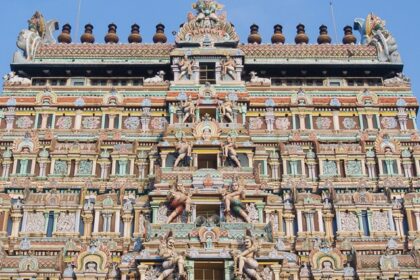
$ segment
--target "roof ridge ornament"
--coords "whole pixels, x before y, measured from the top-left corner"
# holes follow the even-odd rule
[[[199,0],[191,6],[197,11],[195,16],[191,11],[187,17],[187,22],[181,26],[181,28],[176,37],[175,41],[178,47],[236,47],[239,42],[239,37],[236,32],[233,25],[226,20],[226,13],[217,13],[224,8],[222,5],[213,0]]]

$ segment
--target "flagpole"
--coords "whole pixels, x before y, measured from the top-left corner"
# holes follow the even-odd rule
[[[77,13],[76,17],[75,34],[76,37],[74,38],[78,38],[79,36],[79,31],[80,25],[79,27],[80,21],[81,8],[82,0],[77,0],[78,2]]]
[[[330,0],[330,7],[332,20],[334,29],[335,37],[335,42],[338,43],[338,37],[336,21],[334,10],[333,4],[333,0]]]

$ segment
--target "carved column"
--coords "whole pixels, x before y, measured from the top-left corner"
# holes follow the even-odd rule
[[[131,236],[131,223],[133,219],[133,216],[131,212],[124,212],[123,216],[122,214],[122,218],[124,225],[124,237],[125,239],[129,239]]]
[[[82,112],[84,111],[80,110],[78,110],[76,111],[74,127],[75,130],[79,130],[81,129],[82,117]]]
[[[281,265],[277,264],[273,265],[272,264],[271,268],[273,272],[274,276],[274,280],[280,280]]]
[[[15,116],[13,115],[7,115],[6,118],[6,129],[8,132],[13,129],[13,127]]]
[[[340,130],[339,117],[339,111],[335,110],[337,111],[333,111],[333,122],[334,130]]]
[[[84,238],[88,238],[91,237],[92,231],[93,215],[91,210],[87,211],[84,211],[84,214],[83,212],[82,217],[84,225],[84,231],[83,236]]]
[[[333,229],[333,222],[334,214],[330,213],[324,213],[323,218],[324,216],[325,224],[325,230],[327,239],[331,240],[334,238]],[[338,224],[338,221],[337,222]]]
[[[398,116],[399,126],[400,124],[400,129],[403,131],[407,130],[407,125],[408,115],[405,111],[405,108],[399,108]]]
[[[11,237],[14,238],[18,237],[19,234],[20,222],[23,216],[20,209],[13,209],[11,215],[12,222],[12,226]]]
[[[366,117],[367,121],[367,125],[368,125],[367,129],[373,129],[373,115],[367,114]]]
[[[304,130],[306,129],[305,120],[305,114],[300,114],[299,117],[300,126],[300,130]]]
[[[46,129],[47,127],[49,114],[47,113],[42,113],[41,116],[41,127],[39,128],[43,129]]]
[[[140,280],[149,280],[147,279],[146,278],[146,273],[148,266],[143,264],[140,264],[137,268],[139,272],[140,276]]]

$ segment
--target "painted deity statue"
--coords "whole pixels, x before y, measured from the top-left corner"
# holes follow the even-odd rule
[[[179,80],[182,80],[183,77],[187,77],[187,79],[190,79],[192,76],[193,72],[193,68],[194,60],[190,60],[186,54],[183,59],[178,62],[178,66],[180,71]]]
[[[32,18],[28,20],[28,30],[38,33],[40,37],[43,37],[46,31],[45,22],[44,18],[40,12],[36,11]]]
[[[193,123],[195,120],[195,114],[196,106],[193,100],[191,94],[186,101],[181,101],[179,107],[181,111],[182,111],[184,115],[183,119],[183,123],[184,123],[191,117]]]
[[[243,279],[244,274],[245,275],[252,279],[258,280],[262,279],[257,271],[258,267],[258,263],[256,259],[259,250],[259,246],[256,240],[252,237],[251,233],[248,229],[246,235],[244,242],[244,250],[241,252],[237,252],[233,254],[234,264],[235,277],[238,279]]]
[[[182,138],[180,142],[177,143],[175,147],[178,154],[178,156],[176,160],[175,159],[174,167],[178,167],[182,160],[183,160],[187,157],[191,157],[192,147],[192,146],[190,143],[186,142],[184,138]]]
[[[230,76],[233,80],[236,80],[235,73],[236,75],[236,68],[237,64],[236,64],[235,60],[228,55],[221,63],[221,75],[223,80],[226,76]]]
[[[193,4],[193,9],[197,10],[197,18],[196,16],[197,21],[201,21],[207,18],[215,22],[219,22],[219,18],[216,13],[224,7],[216,2],[217,1],[211,0],[198,0],[197,3]]]
[[[236,179],[235,179],[231,185],[231,189],[229,193],[225,193],[224,196],[225,211],[228,216],[231,213],[242,218],[242,219],[248,223],[251,223],[251,220],[249,216],[245,211],[245,207],[242,203],[241,200],[245,198],[245,191],[244,187],[240,185]]]
[[[184,210],[189,214],[191,211],[191,193],[188,193],[185,189],[182,183],[178,182],[169,192],[167,198],[169,205],[172,210],[172,211],[168,218],[167,217],[167,222],[168,224],[172,222],[177,216],[181,215],[184,211]]]
[[[222,144],[223,154],[224,158],[228,158],[232,161],[234,162],[237,167],[241,168],[241,164],[238,158],[236,150],[236,145],[231,137],[228,137],[227,140],[228,141],[224,144]]]
[[[234,106],[233,102],[229,100],[228,96],[226,96],[224,101],[219,107],[220,112],[222,116],[222,118],[226,118],[230,123],[233,123],[234,122],[233,113]]]
[[[164,271],[159,275],[158,280],[164,280],[175,274],[175,271],[177,271],[180,279],[187,280],[187,275],[184,266],[185,260],[184,256],[178,254],[175,250],[175,240],[171,230],[165,237],[161,239],[161,242],[159,248],[159,253],[160,257],[164,259],[162,266]]]

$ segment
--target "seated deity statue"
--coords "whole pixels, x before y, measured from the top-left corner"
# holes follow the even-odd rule
[[[197,10],[197,15],[196,20],[199,22],[207,18],[215,22],[219,22],[219,18],[216,13],[218,10],[222,9],[223,6],[217,3],[216,1],[212,0],[198,0],[197,3],[193,4],[193,8]]]
[[[175,161],[174,166],[174,167],[178,167],[180,164],[182,160],[186,159],[186,157],[191,157],[192,147],[191,143],[186,142],[182,137],[181,141],[176,144],[175,148],[178,154],[178,156]]]
[[[241,168],[241,164],[237,156],[236,147],[236,145],[231,137],[228,137],[226,143],[222,144],[223,155],[224,159],[230,159],[237,167]]]
[[[231,102],[227,96],[226,97],[224,101],[219,107],[219,109],[223,119],[227,119],[230,123],[233,123],[234,122],[233,113],[234,105],[232,101]]]
[[[172,211],[168,218],[167,217],[167,222],[168,224],[172,222],[173,220],[184,212],[184,210],[189,214],[191,211],[191,193],[188,193],[185,189],[182,183],[177,183],[169,192],[167,198],[167,200]]]
[[[245,211],[245,207],[240,200],[245,198],[245,190],[243,186],[239,185],[239,184],[236,179],[235,179],[232,184],[231,189],[229,193],[225,193],[224,196],[225,211],[228,216],[231,213],[242,218],[242,219],[248,223],[251,223],[251,220],[249,216]]]
[[[236,64],[235,60],[228,55],[226,59],[224,59],[221,63],[221,76],[223,80],[226,76],[229,76],[233,79],[231,80],[236,80],[235,74],[236,74]]]
[[[191,79],[193,72],[193,68],[194,60],[190,60],[186,54],[177,64],[180,72],[179,78],[177,79],[182,80],[185,76],[187,79]]]
[[[172,279],[171,276],[175,276],[176,272],[178,273],[178,279],[183,280],[187,280],[187,276],[184,265],[185,263],[185,257],[177,253],[175,249],[175,240],[171,230],[166,236],[162,238],[159,248],[159,255],[164,261],[162,265],[164,271],[159,275],[158,280]]]
[[[259,249],[257,242],[252,236],[248,229],[244,242],[244,250],[241,252],[236,252],[233,254],[234,264],[234,273],[237,278],[235,279],[243,279],[243,276],[247,275],[246,276],[252,279],[258,280],[262,279],[257,271],[258,267],[258,263],[256,259]]]
[[[183,119],[183,123],[184,123],[191,117],[193,124],[195,121],[195,113],[196,107],[195,103],[192,99],[192,98],[191,94],[186,101],[181,101],[179,107],[181,111],[182,111],[184,116]]]

